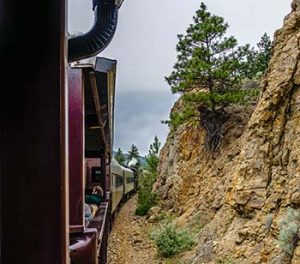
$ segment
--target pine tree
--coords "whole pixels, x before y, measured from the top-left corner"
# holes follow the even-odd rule
[[[126,163],[126,159],[125,155],[124,155],[122,150],[120,149],[122,148],[119,148],[114,157],[119,163],[120,165],[124,166]]]
[[[154,142],[150,146],[149,152],[146,158],[146,162],[144,170],[141,174],[139,178],[138,201],[137,205],[136,214],[142,216],[146,215],[149,209],[157,203],[157,197],[156,193],[152,192],[152,187],[155,182],[157,178],[157,168],[159,160],[159,153],[161,144],[155,135]]]
[[[130,150],[128,152],[128,157],[127,155],[128,162],[132,160],[133,158],[137,160],[136,168],[137,167],[141,166],[140,165],[140,157],[138,147],[136,145],[132,144]]]
[[[264,34],[258,44],[257,42],[257,49],[253,48],[250,48],[249,44],[248,46],[247,44],[247,49],[245,49],[246,55],[246,59],[242,64],[242,71],[245,77],[249,78],[250,79],[256,78],[263,74],[266,70],[271,57],[272,47],[272,42],[270,37],[265,33]]]
[[[154,138],[154,141],[150,146],[149,152],[147,156],[146,155],[146,160],[145,169],[149,171],[151,173],[157,174],[157,168],[159,160],[159,153],[161,144],[156,135]]]
[[[233,37],[226,37],[225,35],[229,25],[225,22],[223,18],[212,14],[207,11],[206,5],[203,2],[193,18],[194,23],[189,26],[185,35],[178,35],[179,41],[177,45],[177,62],[174,67],[174,71],[166,79],[171,88],[173,93],[185,93],[194,91],[201,95],[198,99],[207,107],[214,109],[220,105],[228,103],[227,98],[221,95],[232,92],[235,85],[241,78],[241,62],[245,59],[247,47],[237,47],[237,40]]]
[[[250,47],[249,45],[239,47],[236,40],[233,36],[227,37],[226,33],[229,26],[223,18],[209,13],[205,4],[201,3],[200,9],[196,11],[196,15],[193,18],[194,23],[189,26],[185,35],[178,35],[179,41],[177,45],[177,61],[171,74],[166,80],[171,87],[172,93],[179,93],[182,95],[183,105],[182,109],[170,115],[170,121],[166,122],[174,128],[188,120],[193,120],[201,124],[206,131],[206,145],[212,151],[218,147],[221,137],[221,128],[228,118],[225,108],[229,105],[243,101],[246,96],[246,92],[241,90],[238,85],[244,77],[245,68],[245,64]]]
[[[246,55],[246,59],[245,61],[241,63],[241,71],[246,78],[251,79],[255,78],[258,72],[258,62],[257,60],[258,56],[258,52],[254,47],[250,48],[250,45],[247,45],[247,48],[245,49]]]
[[[268,66],[268,64],[271,58],[272,48],[272,43],[271,38],[266,34],[268,33],[264,33],[264,34],[261,38],[260,42],[257,45],[258,49],[259,49],[257,57],[258,67],[258,71],[264,73]]]

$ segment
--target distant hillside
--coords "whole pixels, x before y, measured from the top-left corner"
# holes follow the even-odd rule
[[[142,166],[144,166],[146,162],[146,157],[140,156],[139,155],[140,161]],[[126,153],[124,153],[124,156],[126,157],[126,161],[128,158],[128,154]],[[113,151],[113,155],[114,157],[117,151]]]

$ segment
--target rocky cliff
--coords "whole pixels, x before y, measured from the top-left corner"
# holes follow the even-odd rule
[[[286,255],[278,245],[278,238],[281,220],[285,217],[288,207],[300,209],[300,67],[299,63],[300,55],[300,5],[298,0],[292,2],[292,12],[285,18],[283,27],[275,33],[274,39],[273,54],[268,70],[262,82],[262,94],[251,116],[251,109],[239,108],[231,109],[232,113],[231,118],[224,127],[222,143],[219,150],[212,155],[204,150],[204,133],[201,129],[188,125],[182,126],[176,131],[171,132],[161,153],[161,161],[159,167],[159,178],[154,188],[160,195],[162,202],[162,207],[177,214],[179,224],[184,225],[197,215],[203,226],[198,237],[197,248],[194,255],[190,259],[190,263],[223,263],[217,261],[230,260],[234,263],[250,264],[255,263],[300,263],[300,242],[296,246],[293,256]]]

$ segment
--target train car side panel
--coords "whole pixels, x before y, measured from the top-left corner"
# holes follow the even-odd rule
[[[134,174],[131,170],[127,168],[123,168],[124,177],[125,181],[125,194],[127,194],[133,191],[134,189]]]

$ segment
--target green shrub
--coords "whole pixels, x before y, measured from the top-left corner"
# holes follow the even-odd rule
[[[243,104],[250,100],[250,99],[255,98],[259,95],[259,90],[257,89],[243,89],[245,90],[239,89],[232,89],[234,90],[229,90],[222,92],[213,92],[209,93],[205,91],[201,91],[193,93],[188,93],[184,94],[183,99],[188,102],[195,103],[198,105],[201,104],[206,107],[211,108],[213,107],[212,102],[212,101],[217,104],[223,106],[230,105]]]
[[[217,258],[216,263],[217,264],[234,264],[234,263],[231,259],[227,258]]]
[[[293,255],[293,253],[299,239],[298,233],[300,226],[300,210],[296,210],[291,208],[289,208],[287,212],[286,218],[282,221],[280,226],[279,241],[279,245],[283,250],[283,251],[289,255]]]
[[[207,108],[212,108],[211,99],[216,103],[226,105],[246,105],[252,102],[256,101],[259,95],[259,89],[250,89],[232,90],[221,93],[222,92],[214,93],[208,93],[204,91],[183,94],[182,99],[183,104],[180,111],[171,112],[168,120],[161,122],[164,124],[166,124],[173,129],[175,129],[179,126],[189,121],[194,124],[198,124],[200,120],[200,116],[198,107],[201,105]]]
[[[157,173],[151,173],[148,171],[144,171],[141,175],[139,179],[138,200],[137,202],[136,215],[143,216],[145,216],[150,208],[156,205],[157,201],[157,194],[153,192],[152,191],[152,187],[157,177]]]
[[[138,192],[138,202],[136,210],[136,215],[141,216],[145,216],[151,207],[155,206],[157,202],[157,195],[156,193],[152,193],[150,188],[150,191],[145,189]]]
[[[148,210],[152,207],[156,205],[157,201],[157,194],[152,192],[152,188],[157,178],[158,173],[157,168],[159,160],[159,151],[161,143],[155,135],[154,142],[150,146],[149,154],[146,157],[146,161],[143,172],[140,175],[139,179],[138,198],[136,211],[136,215],[143,216],[147,214]]]
[[[187,230],[177,228],[174,223],[166,223],[162,225],[157,230],[153,231],[150,235],[151,239],[153,239],[158,249],[160,255],[167,258],[175,255],[185,250],[190,249],[194,245],[195,241],[194,235],[190,234]]]

